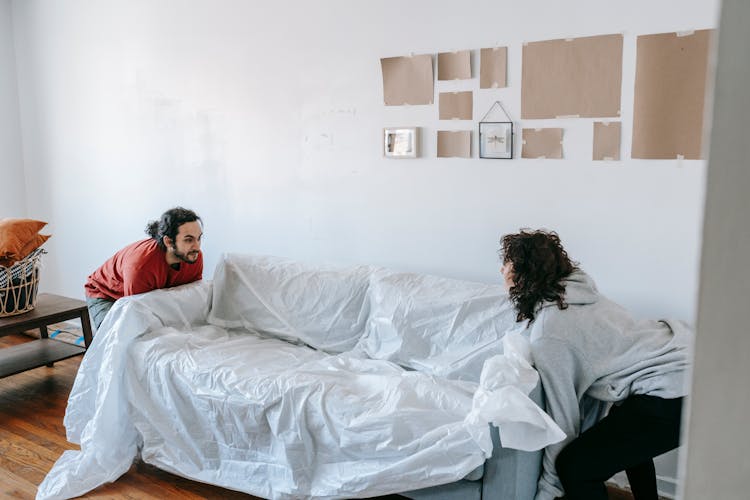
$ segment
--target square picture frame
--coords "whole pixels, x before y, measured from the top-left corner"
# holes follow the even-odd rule
[[[383,128],[383,153],[386,158],[403,159],[418,158],[419,132],[419,127],[393,127],[393,128]]]
[[[479,122],[479,157],[485,159],[513,159],[513,122]]]

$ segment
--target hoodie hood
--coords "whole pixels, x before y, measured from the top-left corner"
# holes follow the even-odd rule
[[[597,287],[592,278],[579,268],[562,281],[565,286],[565,302],[570,305],[586,305],[596,303],[599,299],[599,295]],[[557,306],[556,302],[545,302],[542,307]]]

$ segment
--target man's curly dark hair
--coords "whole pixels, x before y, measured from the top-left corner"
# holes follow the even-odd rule
[[[145,230],[148,235],[155,240],[157,244],[162,250],[166,250],[166,246],[163,241],[163,237],[167,236],[174,242],[179,231],[179,227],[185,223],[197,221],[202,222],[200,217],[194,211],[180,207],[175,207],[163,213],[158,221],[153,221],[149,222]]]
[[[565,286],[561,281],[577,269],[577,263],[572,261],[563,247],[557,233],[540,230],[522,230],[518,233],[505,235],[501,238],[499,254],[504,265],[509,262],[512,264],[514,285],[509,290],[510,298],[516,309],[518,322],[525,320],[533,321],[538,307],[544,301],[556,302],[559,309],[565,309],[569,306],[564,302]]]

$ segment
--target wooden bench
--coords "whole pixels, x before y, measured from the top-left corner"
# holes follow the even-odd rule
[[[53,366],[53,362],[83,354],[91,343],[92,335],[88,310],[84,301],[47,293],[38,295],[35,308],[31,311],[15,316],[0,318],[0,336],[23,332],[32,329],[39,328],[41,338],[21,344],[0,349],[0,378],[45,365]],[[80,317],[84,338],[84,347],[66,343],[50,338],[47,331],[47,325]]]

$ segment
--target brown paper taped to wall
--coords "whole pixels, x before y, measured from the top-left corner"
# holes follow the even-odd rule
[[[437,131],[437,156],[443,158],[452,157],[471,158],[471,131]]]
[[[471,79],[471,52],[468,50],[463,51],[440,53],[438,55],[438,80]]]
[[[452,92],[444,93],[442,91],[439,95],[439,120],[445,120],[457,119],[462,120],[471,120],[473,109],[473,92],[469,91],[463,92]]]
[[[620,115],[621,97],[623,35],[619,34],[561,40],[542,41],[525,44],[523,48],[522,65],[521,113],[523,119],[539,119],[575,116],[586,117],[616,117]]]
[[[485,48],[480,50],[480,89],[507,87],[507,47],[496,47],[494,48]]]
[[[383,81],[384,101],[385,105],[393,106],[404,105],[416,105],[433,104],[434,98],[433,68],[431,55],[418,55],[409,57],[403,57],[381,58],[381,65]]]
[[[701,148],[708,62],[709,45],[713,30],[700,30],[684,37],[671,33],[639,36],[637,40],[637,52],[632,146],[631,158],[652,159],[674,159],[681,156],[687,159],[702,159]]]
[[[547,158],[558,159],[562,158],[562,128],[546,128],[542,129],[524,128],[522,131],[522,158]]]
[[[593,161],[604,160],[610,161],[615,160],[620,160],[620,150],[621,122],[594,122],[593,147]]]

